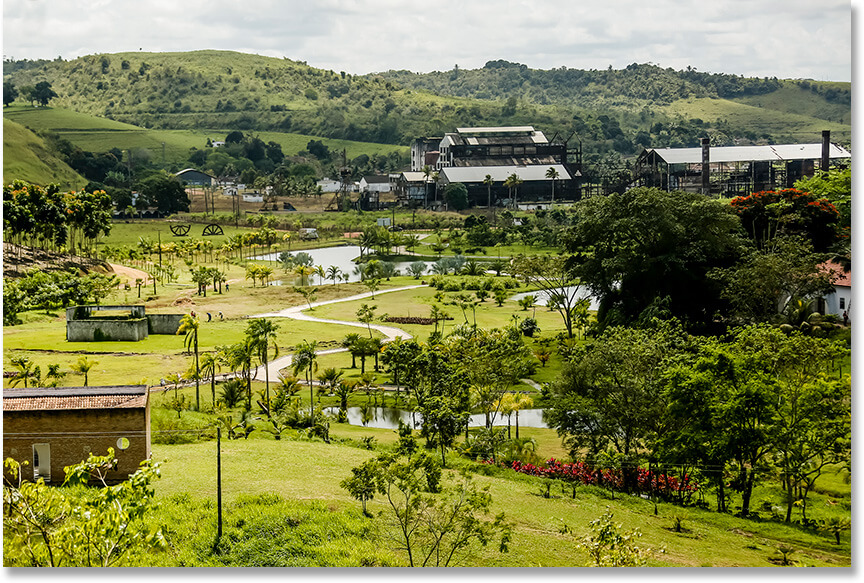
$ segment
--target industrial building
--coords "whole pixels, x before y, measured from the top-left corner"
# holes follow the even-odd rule
[[[812,176],[817,169],[826,169],[832,166],[848,165],[851,161],[851,153],[841,146],[830,142],[830,133],[824,130],[821,143],[776,145],[711,147],[707,138],[703,138],[701,148],[649,148],[642,152],[636,163],[634,186],[658,187],[664,190],[681,190],[725,197],[748,195],[754,192],[792,187],[797,180],[807,176]]]

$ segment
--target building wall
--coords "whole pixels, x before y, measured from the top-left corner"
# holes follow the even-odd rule
[[[825,305],[825,314],[834,314],[842,318],[842,313],[846,310],[851,319],[850,303],[852,296],[851,287],[845,286],[835,286],[835,292],[824,297]]]
[[[67,321],[66,341],[139,341],[148,337],[148,322],[146,318],[130,320],[109,320],[91,319]]]
[[[22,411],[6,411],[3,415],[3,458],[10,457],[20,462],[27,461],[27,465],[22,468],[22,477],[27,480],[33,480],[33,444],[50,444],[51,483],[62,483],[65,477],[64,467],[78,463],[86,459],[90,453],[106,456],[108,447],[113,447],[118,463],[117,470],[109,473],[108,480],[113,482],[121,481],[137,470],[140,462],[150,457],[149,403],[147,408]],[[129,440],[129,447],[123,451],[119,449],[117,442],[122,436]]]
[[[146,316],[148,323],[148,332],[151,334],[165,334],[172,335],[177,333],[183,314],[150,314]]]

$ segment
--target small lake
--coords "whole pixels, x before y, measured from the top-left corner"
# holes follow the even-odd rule
[[[360,281],[360,275],[353,272],[357,265],[353,260],[360,256],[360,247],[355,245],[288,251],[294,255],[304,251],[312,257],[314,266],[321,265],[326,269],[332,266],[338,267],[342,273],[349,275],[349,282]],[[255,257],[254,259],[262,261],[271,261],[278,264],[279,252]],[[414,262],[409,261],[405,262],[396,262],[395,267],[399,270],[401,275],[408,275],[408,266]],[[318,276],[310,276],[310,283],[319,284]],[[274,271],[274,275],[283,273],[277,269]],[[428,270],[432,262],[425,262]],[[323,284],[332,283],[332,280],[325,280]],[[273,284],[284,285],[282,281]]]
[[[368,418],[365,426],[372,428],[397,429],[400,421],[412,426],[412,412],[401,409],[386,407],[370,407],[368,413]],[[526,409],[519,412],[519,427],[547,428],[542,409]],[[364,407],[353,406],[347,408],[348,421],[350,425],[364,426]],[[485,417],[482,413],[470,416],[469,427],[481,427],[485,425]],[[495,418],[494,427],[507,427],[507,416],[499,414]],[[339,407],[329,407],[324,409],[325,413],[338,415]],[[415,413],[416,423],[415,429],[419,428],[422,422],[422,415]],[[516,415],[512,414],[510,420],[511,426],[515,427]]]
[[[589,291],[585,288],[573,286],[569,286],[562,289],[570,296],[578,299],[589,298],[590,302],[589,309],[595,311],[599,308],[599,303],[596,298],[590,295]],[[550,295],[547,291],[537,291],[521,293],[513,296],[510,299],[514,301],[518,301],[527,296],[534,295],[537,299],[536,304],[539,306],[546,306]]]

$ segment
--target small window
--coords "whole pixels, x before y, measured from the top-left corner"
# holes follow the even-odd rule
[[[845,309],[846,306],[844,297],[840,297],[839,300],[839,306],[841,310]]]

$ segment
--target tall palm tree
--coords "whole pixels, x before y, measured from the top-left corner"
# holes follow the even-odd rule
[[[491,198],[491,189],[494,184],[494,180],[490,174],[486,174],[484,178],[483,182],[487,187],[487,209],[492,207]]]
[[[308,276],[315,272],[312,267],[304,265],[298,265],[294,271],[301,279],[301,286],[306,286],[308,281]]]
[[[84,375],[84,387],[88,386],[88,379],[89,371],[99,362],[90,360],[85,356],[81,356],[75,364],[71,365],[71,369],[76,373]]]
[[[431,178],[435,186],[435,202],[439,201],[438,200],[438,189],[440,178],[440,173],[436,171],[432,173]]]
[[[280,327],[271,320],[261,318],[257,318],[250,321],[245,332],[252,346],[252,350],[255,352],[263,366],[265,373],[265,398],[268,405],[268,416],[269,414],[269,381],[268,358],[271,346],[273,347],[274,353],[274,357],[278,355],[278,345],[276,344],[275,335]]]
[[[210,378],[211,384],[211,393],[212,403],[214,407],[216,403],[215,390],[215,377],[217,370],[221,370],[221,360],[217,352],[206,352],[201,357],[201,372],[206,378]]]
[[[196,400],[196,410],[200,410],[200,396],[199,392],[200,376],[200,372],[198,350],[198,333],[200,325],[200,321],[198,317],[190,314],[185,314],[181,319],[180,325],[176,333],[177,335],[185,333],[185,339],[184,343],[187,351],[194,350],[195,366]]]
[[[510,193],[511,202],[511,206],[514,210],[516,207],[516,199],[518,192],[518,186],[524,181],[515,172],[507,177],[503,184],[507,187]]]
[[[348,333],[341,342],[341,347],[348,349],[351,355],[352,359],[352,363],[351,368],[356,368],[356,359],[357,353],[355,349],[355,343],[361,336],[357,333]]]
[[[545,176],[551,180],[552,194],[551,198],[551,202],[554,203],[555,197],[555,182],[558,178],[559,174],[554,167],[551,167],[546,171]]]
[[[293,372],[296,376],[300,371],[304,371],[307,383],[310,390],[310,415],[314,413],[314,402],[312,378],[312,374],[318,370],[316,349],[317,347],[317,341],[309,342],[305,340],[298,345],[294,355],[293,364]]]
[[[424,165],[422,169],[424,176],[424,183],[425,187],[424,192],[425,197],[424,200],[424,208],[428,207],[428,185],[430,181],[430,176],[432,173],[432,168],[428,165]]]
[[[327,273],[322,265],[318,265],[314,267],[314,274],[319,275],[319,285],[323,285],[323,280],[327,277]]]

